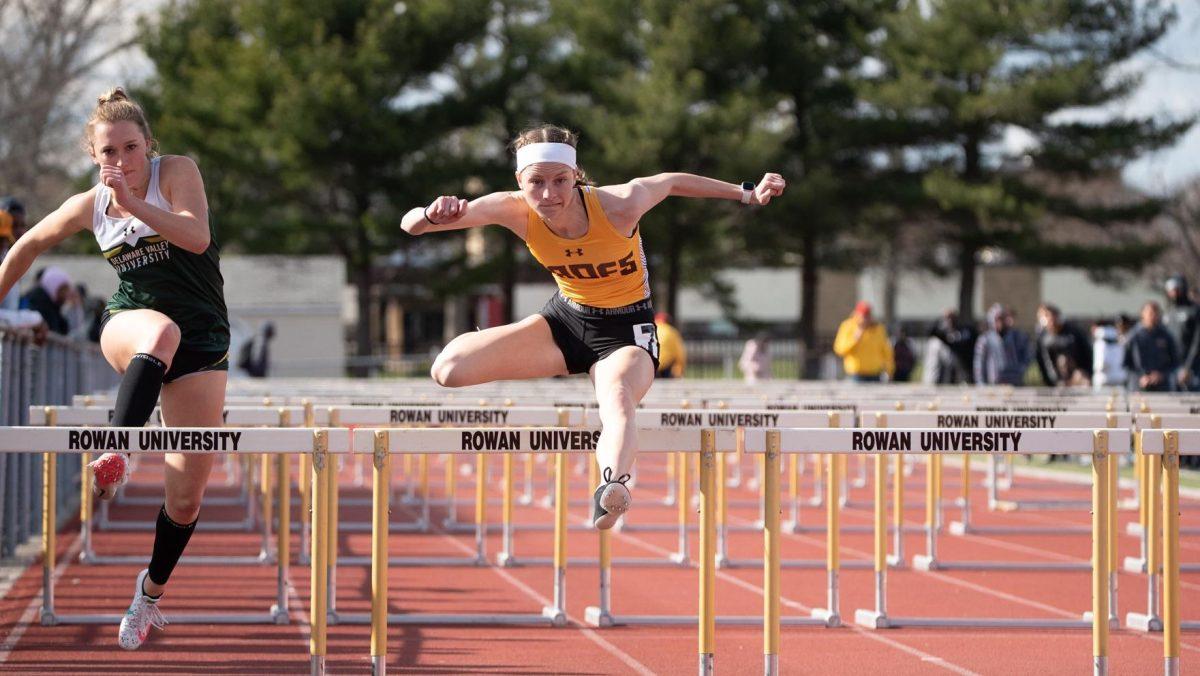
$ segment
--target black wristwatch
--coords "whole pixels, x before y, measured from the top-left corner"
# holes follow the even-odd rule
[[[750,204],[752,195],[756,184],[750,181],[746,181],[741,184],[742,192],[741,203],[746,205]]]

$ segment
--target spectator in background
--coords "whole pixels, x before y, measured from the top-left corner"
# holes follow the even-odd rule
[[[1014,326],[1011,312],[999,304],[994,304],[989,310],[987,315],[989,330],[977,338],[974,355],[973,373],[976,384],[996,384],[1023,385],[1025,372],[1033,358],[1029,337]]]
[[[1183,275],[1175,275],[1167,280],[1165,286],[1167,301],[1162,324],[1172,336],[1180,350],[1180,365],[1175,377],[1179,391],[1200,391],[1200,375],[1196,372],[1200,364],[1200,308],[1191,300],[1187,280]]]
[[[60,268],[52,266],[44,269],[37,275],[37,285],[23,296],[21,300],[22,308],[33,310],[39,313],[46,323],[50,331],[67,336],[71,327],[63,312],[75,296],[75,292],[69,275]]]
[[[1139,391],[1173,391],[1172,375],[1179,366],[1179,351],[1174,339],[1162,323],[1162,311],[1158,303],[1149,300],[1142,308],[1140,325],[1132,332],[1127,342],[1123,365],[1128,375],[1128,384],[1131,389]]]
[[[975,327],[967,323],[961,322],[957,311],[948,308],[929,334],[944,344],[953,358],[952,362],[943,360],[939,373],[938,384],[963,383],[973,382],[973,366],[975,346],[979,334]]]
[[[898,382],[908,382],[915,367],[916,359],[912,345],[903,327],[899,327],[892,345],[894,369],[894,376],[891,381]]]
[[[833,347],[835,353],[843,359],[844,369],[853,382],[880,382],[886,376],[890,378],[894,371],[893,351],[885,328],[873,319],[871,305],[865,301],[860,301],[856,305],[852,314],[840,324]]]
[[[23,235],[27,227],[24,205],[14,197],[6,197],[0,200],[0,260],[3,260],[12,244]],[[15,285],[8,295],[0,299],[0,309],[12,311],[18,310],[20,306],[20,298],[19,285]]]
[[[753,384],[761,380],[770,379],[772,375],[771,370],[770,342],[768,334],[760,332],[746,342],[738,364],[739,368],[743,375],[744,381],[748,384]]]
[[[667,312],[659,312],[654,315],[659,345],[659,366],[655,377],[662,378],[683,378],[686,367],[686,350],[681,334],[672,324],[673,318]]]
[[[1126,335],[1112,322],[1100,322],[1093,329],[1093,388],[1097,390],[1112,387],[1124,387],[1127,375],[1123,366]]]
[[[1081,329],[1074,325],[1064,322],[1059,308],[1050,304],[1042,304],[1037,310],[1038,330],[1036,339],[1037,353],[1037,362],[1044,384],[1050,387],[1059,387],[1090,383],[1093,369],[1093,358],[1090,342]]]
[[[269,375],[270,365],[269,345],[275,334],[275,328],[273,322],[268,321],[263,324],[259,331],[241,347],[238,365],[249,376],[255,378],[264,378]]]

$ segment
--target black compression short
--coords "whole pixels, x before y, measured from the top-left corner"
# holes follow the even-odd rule
[[[647,351],[657,372],[659,348],[652,304],[648,299],[634,304],[617,308],[596,308],[569,301],[556,292],[540,312],[550,326],[555,342],[563,354],[569,373],[587,373],[595,363],[625,346],[636,346]]]
[[[171,361],[171,365],[163,379],[163,384],[168,384],[188,375],[211,371],[229,371],[228,350],[217,351],[199,350],[179,346]],[[112,315],[107,308],[101,313],[100,334],[102,335],[105,327]]]

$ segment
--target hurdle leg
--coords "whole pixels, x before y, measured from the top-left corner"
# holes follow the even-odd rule
[[[1129,613],[1126,617],[1126,624],[1131,628],[1149,632],[1163,631],[1163,623],[1159,613],[1159,587],[1161,567],[1159,546],[1161,525],[1158,520],[1164,515],[1158,508],[1156,486],[1161,474],[1162,460],[1160,456],[1145,454],[1145,474],[1151,481],[1146,491],[1147,504],[1144,531],[1147,543],[1145,565],[1147,585],[1147,608],[1145,613]]]
[[[1139,558],[1127,557],[1124,562],[1124,568],[1126,572],[1137,573],[1147,572],[1148,540],[1148,533],[1149,529],[1147,524],[1149,495],[1153,492],[1149,486],[1149,467],[1152,460],[1141,451],[1141,434],[1134,434],[1134,461],[1138,506],[1138,518],[1136,528],[1139,541]]]
[[[779,497],[780,434],[776,429],[767,432],[765,461],[766,467],[764,493],[764,523],[763,588],[764,676],[776,676],[779,672],[780,610],[781,587]],[[796,456],[791,457],[793,468]]]
[[[1108,494],[1109,498],[1107,516],[1108,553],[1109,593],[1109,619],[1110,629],[1116,629],[1120,627],[1120,619],[1118,607],[1118,568],[1119,564],[1118,547],[1118,519],[1119,501],[1118,478],[1120,466],[1120,457],[1111,455],[1108,459]]]
[[[970,454],[962,454],[961,497],[961,521],[957,522],[951,522],[949,525],[950,532],[957,535],[963,535],[970,532],[970,510],[971,458]]]
[[[936,481],[936,467],[935,456],[927,456],[926,477],[926,517],[925,521],[926,543],[926,554],[913,556],[912,567],[921,570],[936,570],[937,566],[936,550],[937,540],[937,514],[935,485]]]
[[[486,553],[486,475],[487,467],[485,454],[479,452],[476,457],[475,513],[476,565],[484,566],[488,564]]]
[[[667,487],[667,495],[661,500],[664,505],[672,506],[676,504],[677,499],[676,488],[676,458],[674,452],[667,455],[666,479]]]
[[[271,535],[272,516],[272,502],[273,496],[272,485],[270,481],[270,454],[262,453],[260,457],[260,471],[258,487],[261,502],[260,506],[261,520],[261,546],[259,556],[260,562],[269,562],[272,556],[270,539]]]
[[[1093,572],[1093,598],[1092,619],[1094,670],[1095,676],[1106,676],[1108,669],[1107,661],[1109,624],[1108,619],[1108,537],[1109,482],[1107,466],[1111,458],[1108,454],[1108,436],[1106,432],[1096,432],[1092,462],[1093,497],[1092,503],[1093,519],[1093,550],[1092,554]]]
[[[382,676],[386,674],[388,594],[388,563],[390,476],[390,459],[388,433],[382,430],[375,432],[373,460],[373,489],[371,579],[372,602],[371,609],[371,659],[373,676]]]
[[[715,642],[715,518],[716,497],[714,488],[715,430],[703,430],[699,468],[700,513],[699,518],[699,597],[698,620],[699,648],[699,673],[703,676],[711,676],[714,672]],[[680,454],[680,467],[687,467],[687,457]],[[679,500],[681,504],[686,503],[682,494]]]
[[[727,465],[725,455],[718,452],[716,485],[717,501],[717,550],[715,564],[718,568],[726,566],[729,560],[727,542],[728,537],[727,526],[727,500],[726,479]]]
[[[519,500],[520,504],[525,505],[532,504],[533,500],[534,457],[532,453],[526,453],[524,459],[524,463],[523,467],[524,471],[523,476],[524,482],[523,489],[523,493]]]
[[[43,626],[52,626],[57,624],[54,607],[54,570],[56,563],[56,540],[57,518],[56,512],[57,486],[56,453],[46,452],[43,456],[42,516],[43,592],[40,620]]]
[[[827,482],[826,510],[827,514],[827,608],[812,610],[811,616],[824,621],[828,627],[840,626],[838,577],[839,577],[840,560],[839,551],[840,543],[839,512],[841,503],[839,499],[840,481],[839,455],[835,454],[827,454],[826,478]]]
[[[905,455],[894,455],[893,517],[894,525],[894,554],[887,557],[888,564],[894,567],[903,567],[905,563],[903,527],[904,523],[904,501],[905,497],[904,482],[905,477],[904,468]]]
[[[326,467],[328,459],[327,449],[328,437],[326,430],[315,431],[311,478],[312,524],[310,582],[310,672],[312,676],[325,675],[325,659],[327,652],[327,598],[328,568],[326,564],[328,556],[328,480],[333,471]]]
[[[877,454],[875,458],[874,515],[874,561],[875,605],[874,610],[858,610],[855,615],[856,624],[872,628],[884,628],[888,627],[886,603],[887,539],[886,535],[887,523],[887,513],[886,490],[888,474],[887,467],[887,455]]]
[[[998,470],[999,458],[993,454],[989,459],[987,470],[988,504],[989,511],[994,511],[999,508],[998,485]]]
[[[277,595],[276,602],[271,610],[276,624],[289,624],[288,583],[290,559],[290,486],[289,455],[281,453],[276,456],[277,467],[276,488],[279,503],[277,537]]]
[[[91,453],[82,453],[81,457],[80,492],[80,528],[81,548],[79,556],[80,561],[86,563],[93,559],[92,542],[94,505],[91,482],[92,474],[88,467],[91,461]]]
[[[456,499],[457,485],[456,479],[457,471],[457,462],[453,454],[446,454],[445,477],[445,487],[447,515],[443,522],[443,527],[452,530],[457,523],[457,503]]]
[[[1179,516],[1179,441],[1177,432],[1169,432],[1164,440],[1163,473],[1162,485],[1164,533],[1162,555],[1164,569],[1163,608],[1164,655],[1164,675],[1169,676],[1179,676],[1180,638],[1180,603]]]
[[[610,531],[602,529],[599,533],[599,597],[597,606],[590,606],[585,609],[585,620],[588,625],[599,627],[607,627],[615,624],[611,611],[611,550]]]
[[[431,524],[430,503],[429,460],[428,454],[421,454],[418,460],[419,464],[419,477],[421,500],[421,515],[420,530],[423,532],[428,532]]]
[[[687,531],[689,503],[689,482],[688,459],[685,453],[679,452],[677,456],[676,468],[677,484],[677,497],[676,501],[678,524],[678,550],[669,556],[670,560],[682,566],[690,565],[690,559],[688,549],[688,535]]]
[[[339,464],[337,456],[331,456],[328,462],[326,499],[327,503],[327,554],[326,565],[328,569],[327,586],[328,595],[327,608],[328,620],[330,624],[337,624],[338,619],[336,603],[337,599],[337,571],[339,536],[339,495],[340,491],[339,480]]]
[[[311,518],[312,503],[311,499],[312,485],[312,479],[311,460],[308,454],[300,454],[298,474],[298,488],[300,495],[300,540],[298,548],[298,564],[307,566],[311,561],[308,556],[311,548],[310,542]]]
[[[813,506],[821,506],[824,502],[823,459],[821,455],[811,455],[814,472],[814,481],[813,494],[808,503]]]
[[[502,538],[501,551],[497,556],[497,564],[504,567],[513,565],[512,515],[513,509],[513,454],[504,454],[502,461]]]
[[[799,486],[800,478],[799,465],[800,457],[796,454],[790,454],[788,458],[788,498],[790,514],[788,521],[781,526],[791,533],[797,533],[800,523],[799,500]]]
[[[566,543],[567,533],[568,483],[567,454],[559,453],[555,455],[554,471],[555,487],[554,564],[554,605],[543,608],[543,616],[549,618],[554,626],[566,626],[565,592],[567,557]]]

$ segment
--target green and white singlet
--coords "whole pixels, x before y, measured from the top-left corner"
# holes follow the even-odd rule
[[[172,244],[137,217],[117,218],[106,215],[112,198],[110,189],[101,184],[96,191],[93,215],[93,232],[105,257],[117,272],[121,284],[106,305],[110,314],[132,309],[152,309],[165,314],[179,326],[182,335],[180,348],[214,352],[228,350],[230,342],[228,315],[223,293],[223,279],[219,267],[219,248],[210,218],[210,244],[202,254],[194,254]],[[160,191],[160,156],[151,160],[151,174],[145,202],[170,212],[171,207]]]

